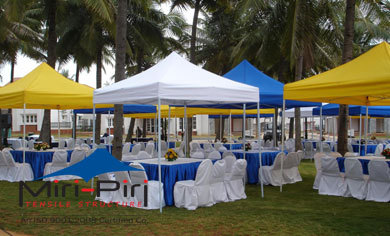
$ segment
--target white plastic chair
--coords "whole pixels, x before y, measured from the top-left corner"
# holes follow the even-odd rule
[[[233,155],[228,155],[224,157],[223,156],[223,160],[225,160],[226,164],[226,173],[231,173],[232,171],[233,164],[235,163],[236,159],[237,158]]]
[[[140,202],[142,204],[141,208],[146,209],[159,209],[160,205],[159,200],[159,181],[153,181],[149,180],[144,169],[142,165],[137,162],[134,162],[129,165],[143,171],[130,171],[130,178],[133,185],[138,184],[142,186],[135,188],[135,196],[138,207]],[[162,207],[165,207],[165,200],[164,196],[163,183],[161,183],[161,191],[160,193],[162,197]],[[147,199],[144,199],[144,190],[145,180],[147,185],[148,190],[147,191]],[[143,203],[147,200],[147,206]],[[144,152],[143,150],[139,153]]]
[[[226,170],[226,164],[225,160],[219,160],[214,163],[212,171],[211,186],[211,190],[213,198],[214,203],[223,202],[228,202],[228,198],[226,188],[224,182],[224,178]]]
[[[112,191],[102,191],[101,190],[99,198],[97,195],[95,198],[95,200],[101,201],[106,203],[110,203],[108,202],[112,201],[113,193]],[[98,180],[103,181],[114,181],[115,179],[111,173],[104,173],[99,175],[98,176]],[[105,189],[112,189],[116,187],[116,184],[112,183],[100,183],[100,186]]]
[[[321,171],[322,173],[321,166],[321,158],[327,155],[324,153],[316,153],[314,156],[314,161],[316,169],[316,175],[315,180],[313,185],[313,189],[317,189],[318,190],[321,177]]]
[[[154,156],[155,148],[155,147],[154,143],[147,143],[145,148],[145,152],[147,153],[152,157]]]
[[[190,145],[191,149],[190,150],[190,157],[193,158],[200,159],[204,159],[205,157],[204,150],[201,148],[199,143],[195,142],[191,142]]]
[[[207,143],[209,142],[203,144],[203,148],[206,158],[211,152],[216,151],[216,149],[212,147],[211,143]]]
[[[30,164],[28,163],[19,163],[15,162],[10,151],[6,150],[3,150],[2,153],[4,157],[4,159],[7,163],[8,167],[7,178],[7,180],[11,182],[26,181],[32,181],[34,177],[32,169]]]
[[[232,173],[227,176],[225,176],[224,181],[225,186],[227,194],[229,201],[234,201],[242,199],[246,199],[247,197],[245,193],[245,185],[244,180],[246,173],[247,162],[243,159],[237,159],[233,165],[232,169]]]
[[[362,165],[361,164],[359,160],[355,158],[346,158],[344,163],[345,169],[345,180],[347,187],[347,188],[345,195],[347,197],[351,196],[360,200],[362,200],[366,198],[367,194],[367,186],[368,188],[367,178],[364,178]]]
[[[189,210],[194,210],[198,207],[208,207],[213,205],[213,197],[211,191],[210,181],[212,172],[212,164],[211,160],[207,159],[202,161],[198,168],[196,175],[195,180],[191,180],[179,181],[175,183],[174,190],[174,199],[176,207],[183,207]]]
[[[260,171],[260,167],[259,170],[259,181],[262,180],[263,182],[263,184],[276,186],[280,186],[282,178],[281,167],[281,162],[285,155],[283,152],[279,152],[281,153],[278,153],[273,163],[273,165],[269,166],[262,166],[263,170],[262,169],[263,177],[261,180]]]
[[[214,151],[210,153],[209,154],[207,157],[207,159],[215,160],[219,160],[221,159],[221,155],[219,151]]]
[[[324,195],[340,196],[344,196],[346,191],[346,185],[342,176],[339,170],[338,162],[337,162],[336,158],[332,157],[324,156],[326,157],[321,157],[321,177],[319,185],[319,194]]]
[[[127,142],[123,145],[122,152],[122,154],[129,154],[130,152],[131,143]]]
[[[368,190],[366,200],[381,202],[390,202],[390,169],[388,165],[389,164],[382,160],[371,160],[368,165],[369,177],[368,186]]]
[[[298,165],[299,167],[300,161],[300,157],[299,157],[297,152],[291,152],[290,154],[289,152],[283,164],[283,178],[286,184],[287,183],[294,183],[302,181],[302,178],[299,172]]]
[[[85,159],[86,155],[86,152],[84,150],[80,149],[75,149],[71,154],[70,162],[69,162],[68,166],[71,166]]]
[[[122,154],[122,161],[126,161],[137,160],[137,156],[138,154],[141,150],[141,145],[139,144],[135,144],[137,145],[134,145],[131,152],[129,153]]]
[[[72,139],[67,139],[66,142],[67,149],[71,150],[74,149],[75,143],[74,145],[74,140]]]
[[[112,197],[111,201],[113,202],[117,202],[122,206],[131,206],[131,202],[133,202],[135,207],[136,206],[137,206],[136,198],[135,197],[131,197],[131,186],[132,184],[128,171],[123,171],[119,172],[114,172],[115,180],[120,183],[120,188],[112,193]],[[124,186],[128,186],[127,187],[126,197],[124,190],[125,190]]]
[[[214,148],[218,151],[222,152],[227,151],[227,148],[225,146],[224,147],[222,143],[218,142],[214,144]]]
[[[185,142],[181,142],[179,148],[176,148],[175,151],[178,155],[178,156],[182,158],[183,157],[185,156],[184,151],[185,146]]]
[[[67,158],[68,154],[67,151],[63,150],[59,150],[54,152],[53,158],[51,163],[46,163],[44,170],[44,175],[47,175],[68,167]],[[64,180],[65,180],[69,177],[64,175],[62,176],[58,176],[46,178],[42,179],[45,181]]]
[[[64,139],[60,139],[58,144],[58,148],[60,149],[64,149],[65,147],[65,143],[66,143]]]
[[[312,159],[314,158],[314,154],[315,152],[313,147],[313,143],[311,142],[305,142],[304,145],[305,151],[304,149],[305,156],[304,154],[305,158],[306,159]]]

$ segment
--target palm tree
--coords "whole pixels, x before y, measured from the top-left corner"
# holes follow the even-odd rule
[[[127,26],[126,22],[127,14],[127,0],[118,0],[117,12],[116,25],[116,37],[115,42],[116,48],[115,59],[116,57],[115,70],[115,83],[125,79],[125,73],[126,47],[126,36]],[[123,130],[123,105],[114,105],[114,130],[113,151],[113,156],[120,160],[122,159],[122,152]]]

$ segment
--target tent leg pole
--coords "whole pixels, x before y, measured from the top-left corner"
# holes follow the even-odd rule
[[[352,130],[352,119],[350,115],[349,117],[349,128],[351,132]],[[352,138],[353,134],[351,133],[349,136],[349,143],[352,143]]]
[[[320,143],[319,141],[320,145],[320,152],[323,152],[323,147],[322,143],[323,135],[323,120],[322,109],[322,105],[320,108]]]
[[[93,104],[93,118],[92,116],[93,122],[93,144],[96,144],[95,139],[96,139],[95,135],[96,125],[96,119],[95,114],[96,116],[96,111],[95,104]],[[91,181],[91,189],[93,189],[94,182],[94,178],[92,178]],[[93,192],[91,192],[91,195],[93,195]],[[98,138],[100,138],[99,136]]]
[[[222,141],[222,115],[220,115],[220,141]]]
[[[366,105],[366,109],[365,124],[365,155],[367,155],[367,142],[368,126],[368,105]]]
[[[170,128],[171,112],[171,108],[169,105],[168,114],[168,124],[167,139],[168,148],[169,150],[170,142]]]
[[[185,130],[184,134],[185,136],[184,135],[184,140],[183,140],[185,143],[185,157],[187,157],[187,143],[188,145],[187,138],[187,127],[188,129],[187,124],[187,108],[185,104],[184,107],[184,111],[183,126],[183,130]]]
[[[178,140],[177,133],[177,119],[176,114],[174,119],[175,121],[175,134],[176,142]]]
[[[110,123],[109,121],[109,126],[108,127],[109,131],[108,138],[110,141],[111,130],[110,126],[111,128],[111,121]],[[111,151],[111,146],[110,142],[108,142],[109,148],[109,153],[113,153]],[[108,110],[108,120],[110,121],[110,116],[111,118],[110,114],[110,110]]]
[[[246,152],[245,148],[246,142],[246,137],[245,133],[246,127],[245,120],[246,122],[246,104],[243,104],[243,126],[242,124],[243,130],[243,159],[247,160],[246,159]]]
[[[58,112],[57,116],[58,114],[58,143],[60,140],[60,111],[59,109],[57,110]]]
[[[257,105],[257,130],[258,136],[257,134],[258,141],[259,153],[260,171],[260,177],[261,193],[261,197],[264,198],[263,180],[262,165],[262,157],[261,148],[260,131],[260,107],[259,103],[261,102],[258,102]]]
[[[160,209],[160,213],[162,213],[162,198],[161,193],[162,189],[161,178],[161,141],[161,128],[160,130],[161,124],[161,101],[159,97],[158,100],[158,165],[159,183],[159,197]]]
[[[231,128],[232,120],[232,115],[230,110],[229,119],[229,129],[230,143],[232,142],[232,126]]]
[[[361,146],[362,134],[361,130],[362,132],[362,114],[360,114],[359,123],[359,143],[358,141],[359,149],[359,155],[361,155]]]
[[[23,140],[22,145],[23,143],[23,168],[24,168],[26,152],[26,144],[25,146],[26,142],[25,143],[26,139],[26,110],[25,112],[26,108],[26,104],[24,102],[23,107],[23,118],[24,116],[23,125]]]
[[[282,145],[281,150],[284,154],[284,148],[285,130],[285,99],[283,99],[282,116],[282,131],[281,143]],[[283,166],[284,156],[281,161],[281,171],[280,188],[280,192],[284,191],[283,190]]]

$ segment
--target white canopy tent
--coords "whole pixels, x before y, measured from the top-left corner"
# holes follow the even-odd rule
[[[257,103],[259,112],[259,88],[236,82],[222,77],[205,70],[189,62],[174,52],[154,66],[143,72],[127,79],[103,88],[95,90],[93,100],[94,104],[158,104],[158,158],[160,191],[161,189],[161,111],[160,106],[163,105],[193,105],[208,104]],[[160,213],[162,211],[161,196],[160,197]]]

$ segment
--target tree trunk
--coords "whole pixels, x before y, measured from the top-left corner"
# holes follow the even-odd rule
[[[136,119],[135,118],[131,118],[130,123],[128,130],[127,136],[126,137],[125,142],[131,142],[132,137],[134,129]]]
[[[99,45],[96,56],[96,88],[101,88],[102,84],[102,54],[103,50],[102,45]],[[93,141],[97,144],[100,144],[101,124],[101,114],[96,114],[95,127],[95,141]],[[99,27],[99,34],[102,34],[102,32]]]
[[[305,138],[307,141],[308,137],[308,124],[307,117],[304,118],[305,122]]]
[[[198,19],[200,8],[200,0],[196,0],[194,8],[194,12],[193,19],[191,36],[190,47],[190,61],[194,64],[196,64],[196,49],[197,31],[197,27]],[[188,140],[187,138],[188,144],[187,142],[187,147],[189,147],[189,144],[192,140],[192,116],[191,118],[187,118],[187,124],[186,131],[188,131],[187,134]]]
[[[346,63],[351,60],[352,60],[353,56],[353,44],[354,32],[355,10],[355,0],[347,0],[346,9],[346,14],[344,28],[344,40],[343,47],[342,64]],[[348,105],[340,105],[339,110],[339,119],[338,128],[339,126],[337,145],[337,150],[342,156],[347,152],[348,126]]]
[[[146,119],[142,119],[142,134],[143,132],[142,137],[145,138],[146,138]]]
[[[295,108],[295,150],[303,150],[302,146],[301,133],[301,117],[300,108]],[[297,81],[301,80],[303,72],[303,51],[301,51],[296,64],[295,75],[295,81]]]
[[[73,125],[72,138],[75,139],[76,139],[77,135],[76,136],[77,126],[77,114],[73,114]],[[76,77],[75,79],[76,83],[79,83],[79,71],[80,71],[78,63],[76,63]]]
[[[48,65],[55,69],[56,59],[56,48],[57,38],[55,29],[56,25],[56,0],[46,0],[45,3],[48,9],[48,16],[47,20],[48,28],[48,40],[47,61]],[[51,144],[51,111],[46,109],[44,111],[44,115],[39,139],[47,143]]]
[[[290,118],[289,131],[289,139],[294,138],[294,118]]]
[[[118,9],[116,23],[116,52],[115,75],[115,83],[125,79],[125,68],[126,46],[126,34],[127,26],[126,22],[127,16],[127,0],[118,0]],[[114,118],[114,131],[113,150],[113,154],[118,160],[122,160],[122,152],[123,130],[123,105],[115,105]]]
[[[272,127],[273,141],[274,148],[275,147],[279,146],[278,145],[277,128],[278,113],[278,108],[275,108],[274,111],[274,115]]]
[[[215,142],[218,138],[219,141],[223,141],[222,140],[224,136],[224,125],[225,121],[224,123],[225,118],[222,118],[222,130],[221,129],[221,127],[220,118],[215,118],[215,136],[216,134]],[[221,130],[222,132],[222,133],[221,135]]]

